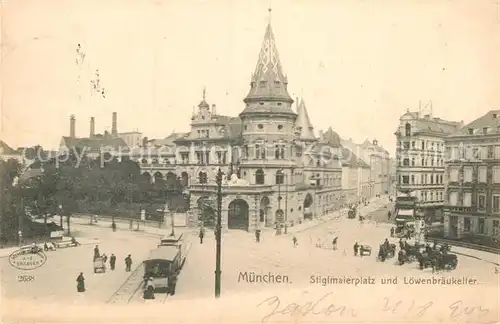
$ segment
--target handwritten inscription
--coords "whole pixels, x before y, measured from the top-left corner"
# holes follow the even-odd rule
[[[316,300],[307,301],[304,303],[292,303],[281,305],[281,300],[277,295],[266,299],[257,305],[257,307],[266,306],[272,309],[262,319],[263,324],[267,323],[272,317],[279,316],[289,316],[294,318],[298,317],[315,316],[325,316],[332,317],[334,316],[346,318],[354,318],[358,315],[359,311],[345,305],[328,302],[328,299],[332,297],[334,293],[328,293]]]
[[[443,314],[456,323],[470,323],[485,324],[494,323],[495,321],[488,320],[486,317],[489,313],[489,309],[479,306],[470,306],[461,300],[451,303],[448,307],[448,309],[439,307],[438,310],[433,301],[419,302],[412,300],[405,302],[398,300],[393,301],[388,298],[385,298],[382,305],[382,311],[393,315],[399,318],[410,319],[414,320],[423,318],[429,315],[429,310],[433,308],[440,314]],[[436,315],[430,315],[433,317]]]
[[[471,305],[461,300],[454,301],[447,306],[437,305],[435,301],[429,300],[422,300],[418,301],[413,299],[408,300],[384,298],[381,303],[379,311],[397,319],[404,321],[427,320],[431,319],[437,322],[443,322],[466,323],[489,324],[496,322],[487,316],[491,314],[489,309],[480,305]],[[288,316],[295,319],[308,316],[328,317],[332,320],[342,318],[347,322],[358,317],[378,315],[377,308],[371,310],[365,314],[361,314],[360,310],[339,301],[332,301],[334,293],[330,292],[317,299],[307,300],[304,302],[296,302],[288,303],[282,302],[279,296],[273,296],[264,300],[256,306],[260,308],[265,308],[266,313],[261,322],[265,324],[271,320],[281,316]]]

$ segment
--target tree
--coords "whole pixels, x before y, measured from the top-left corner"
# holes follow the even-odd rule
[[[18,217],[23,217],[24,213],[23,214],[19,202],[19,193],[13,185],[14,183],[14,179],[18,178],[21,174],[22,167],[18,160],[12,159],[5,161],[0,159],[0,235],[0,239],[4,242],[10,238],[16,238],[18,229]]]

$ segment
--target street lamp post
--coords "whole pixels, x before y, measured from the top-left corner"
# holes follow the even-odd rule
[[[285,186],[286,190],[285,195],[285,214],[284,212],[285,220],[284,218],[285,223],[284,230],[284,234],[287,234],[288,225],[287,221],[288,203],[288,179],[287,174],[284,175],[285,179]]]
[[[223,173],[220,167],[217,172],[216,178],[217,188],[217,210],[216,235],[216,258],[215,281],[215,297],[218,298],[220,297],[221,285],[221,239],[222,223],[221,225],[222,219],[222,183]]]

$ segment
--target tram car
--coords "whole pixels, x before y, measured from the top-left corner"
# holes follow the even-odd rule
[[[186,248],[182,233],[180,236],[170,235],[162,238],[156,249],[152,250],[147,260],[144,261],[144,278],[151,278],[156,291],[168,290],[168,277],[178,275],[185,262],[186,256]]]

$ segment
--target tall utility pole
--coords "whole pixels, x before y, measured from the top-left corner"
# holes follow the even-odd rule
[[[285,223],[284,230],[284,234],[287,234],[287,230],[288,226],[287,221],[288,200],[288,175],[286,174],[284,174],[285,180],[285,189],[286,187],[285,195],[285,214],[284,212],[285,220],[284,218]]]
[[[222,184],[223,172],[219,167],[216,177],[217,189],[217,210],[216,235],[216,258],[215,281],[215,297],[218,298],[220,297],[221,285],[221,238],[222,224],[221,226],[222,218]]]

